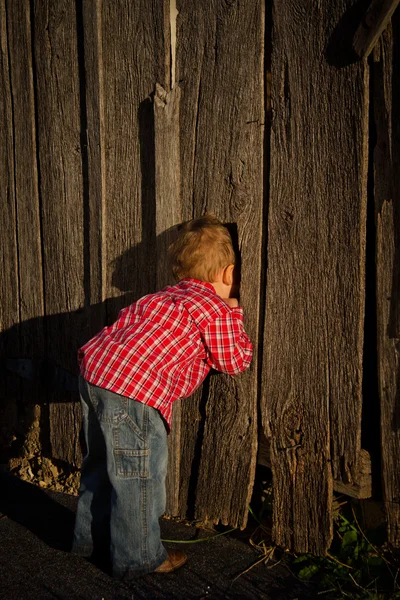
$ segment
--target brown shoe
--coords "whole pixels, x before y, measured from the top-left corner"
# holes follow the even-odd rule
[[[183,552],[179,550],[168,550],[168,558],[153,572],[160,573],[170,573],[176,570],[182,566],[186,563],[188,559],[187,555]]]

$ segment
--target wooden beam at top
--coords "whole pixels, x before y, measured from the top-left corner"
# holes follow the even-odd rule
[[[362,22],[358,28],[354,37],[353,47],[357,54],[362,58],[368,57],[383,32],[387,26],[393,14],[399,3],[399,0],[373,0],[370,7],[365,15]]]

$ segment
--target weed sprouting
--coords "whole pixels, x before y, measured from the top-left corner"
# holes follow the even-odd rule
[[[334,500],[333,504],[334,522],[334,539],[327,555],[322,557],[311,554],[293,555],[275,546],[272,541],[272,516],[273,486],[271,481],[261,481],[261,490],[258,494],[257,509],[249,508],[255,527],[249,541],[252,546],[260,552],[260,559],[255,562],[253,566],[262,563],[271,569],[285,558],[286,565],[297,578],[312,585],[316,595],[324,600],[336,600],[342,598],[349,598],[357,600],[400,600],[400,554],[389,547],[386,541],[386,532],[384,526],[365,532],[356,511],[361,504],[338,495]]]
[[[320,557],[309,554],[295,556],[293,566],[300,580],[311,581],[317,584],[320,590],[319,594],[326,600],[335,600],[339,598],[352,598],[358,600],[379,600],[400,599],[400,586],[398,580],[400,565],[388,546],[382,543],[382,532],[377,530],[365,533],[360,525],[353,506],[351,506],[351,516],[347,517],[343,512],[339,512],[335,519],[334,541],[329,551],[325,557]]]

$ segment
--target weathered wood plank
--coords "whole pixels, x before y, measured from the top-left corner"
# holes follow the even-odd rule
[[[371,458],[369,454],[365,449],[360,450],[358,473],[357,474],[358,479],[351,484],[345,484],[339,481],[333,481],[333,490],[338,493],[346,495],[356,499],[367,499],[372,497],[372,475]],[[262,431],[260,430],[257,460],[257,464],[271,468],[271,464],[270,447],[269,442]]]
[[[84,217],[85,236],[87,240],[85,247],[85,302],[88,313],[88,328],[87,335],[88,339],[97,333],[105,324],[106,274],[106,249],[105,244],[107,223],[105,211],[106,201],[106,174],[105,158],[106,146],[104,128],[104,82],[103,51],[102,0],[84,0],[82,7],[82,16],[84,39],[85,95],[87,143],[87,180],[86,195],[84,199],[85,210]]]
[[[168,92],[157,83],[154,99],[155,181],[155,205],[157,248],[157,288],[161,289],[174,281],[169,266],[167,250],[173,240],[175,227],[182,221],[180,194],[180,164],[179,119],[180,88],[176,87]],[[181,419],[180,418],[181,408],[179,400],[173,407],[173,416],[171,434],[168,441],[168,469],[166,485],[167,497],[167,505],[166,512],[171,515],[179,515],[179,500]]]
[[[205,416],[203,408],[205,403],[202,402],[203,394],[203,386],[191,396],[181,401],[180,414],[180,456],[179,463],[180,467],[179,478],[179,488],[178,511],[177,516],[184,518],[194,519],[194,515],[196,500],[196,491],[201,453],[201,449],[203,437]],[[204,385],[207,390],[207,382]]]
[[[169,36],[166,18],[170,11],[164,2],[143,0],[133,3],[129,0],[102,0],[102,23],[104,119],[106,199],[105,212],[107,227],[105,240],[107,264],[106,281],[106,297],[114,299],[107,304],[108,320],[114,319],[119,309],[140,296],[155,290],[156,284],[156,268],[154,126],[153,106],[149,97],[158,81],[164,88],[169,82]],[[116,273],[116,261],[123,263]],[[121,291],[128,293],[121,297]]]
[[[170,271],[167,251],[174,238],[174,232],[176,227],[182,220],[180,196],[180,154],[179,131],[179,107],[181,91],[178,86],[167,92],[157,83],[154,99],[155,159],[156,236],[158,236],[157,243],[157,288],[160,289],[173,282],[173,277]]]
[[[358,55],[363,58],[368,57],[385,29],[389,23],[392,16],[399,3],[399,0],[373,0],[368,10],[356,32],[354,39],[353,46]]]
[[[181,158],[183,217],[192,210],[194,216],[213,211],[222,221],[236,224],[238,234],[238,245],[242,255],[241,300],[246,316],[246,327],[253,341],[257,344],[260,289],[262,199],[263,111],[263,51],[264,25],[263,4],[257,1],[246,3],[212,1],[200,2],[178,2],[177,43],[177,78],[182,88],[181,111]],[[182,415],[183,422],[198,422],[188,431],[197,436],[196,441],[185,439],[184,447],[202,453],[191,462],[184,458],[182,465],[197,463],[198,473],[181,473],[181,478],[192,479],[190,493],[195,504],[195,518],[244,527],[247,520],[248,504],[252,489],[256,458],[257,434],[256,389],[257,351],[250,371],[235,378],[219,375],[211,377],[203,391],[202,402],[182,402],[182,412],[193,411],[190,416]]]
[[[0,0],[0,130],[1,134],[0,153],[0,229],[1,233],[0,256],[0,352],[1,358],[19,355],[19,342],[17,329],[15,325],[19,323],[19,288],[17,254],[16,216],[14,172],[14,143],[12,101],[12,91],[10,87],[9,42],[7,32],[6,1]],[[8,457],[6,452],[15,435],[18,422],[19,382],[15,382],[13,376],[4,372],[2,381],[0,407],[0,426],[1,462],[5,463]]]
[[[49,357],[63,367],[76,372],[76,355],[85,327],[83,311],[79,312],[84,304],[83,226],[83,189],[81,143],[80,102],[76,3],[72,0],[34,0],[34,52],[36,68],[40,187],[42,212],[42,230],[43,234],[45,307],[47,319],[47,348]],[[61,459],[71,464],[80,464],[81,455],[79,446],[80,410],[77,398],[66,392],[54,391],[50,407],[50,438],[53,458]]]
[[[264,430],[271,441],[271,458],[274,481],[274,538],[277,544],[302,552],[325,553],[332,537],[331,511],[333,478],[348,484],[356,479],[360,451],[365,249],[368,103],[367,69],[364,63],[348,65],[342,48],[333,48],[332,43],[349,35],[346,11],[352,8],[342,0],[321,4],[291,0],[283,7],[273,6],[271,77],[273,116],[271,135],[270,199],[268,229],[268,263],[266,316],[265,320],[262,411]]]
[[[390,26],[380,42],[379,60],[373,64],[373,94],[375,121],[377,137],[374,156],[376,239],[377,317],[378,359],[378,381],[380,398],[382,475],[384,506],[386,512],[389,542],[397,546],[400,545],[400,475],[399,471],[400,457],[400,371],[399,350],[400,328],[400,186],[398,174],[400,163],[400,84],[398,76],[400,64],[400,19],[397,14],[393,21],[393,32]]]
[[[13,117],[15,156],[15,187],[18,243],[18,263],[20,294],[20,357],[35,359],[41,359],[45,351],[43,325],[44,307],[40,215],[38,184],[34,95],[32,64],[32,50],[30,4],[24,0],[7,1],[7,18],[10,52],[10,79],[12,87]],[[46,399],[43,387],[34,382],[21,382],[21,387],[23,410],[18,417],[25,425],[24,454],[30,456],[41,451],[40,435],[39,427],[32,427],[33,422],[38,421],[43,405]]]

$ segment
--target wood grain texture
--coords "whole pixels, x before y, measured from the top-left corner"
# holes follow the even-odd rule
[[[364,63],[349,64],[345,42],[352,30],[348,22],[349,3],[337,0],[328,5],[292,0],[273,8],[271,87],[273,117],[271,133],[270,199],[268,225],[268,262],[262,398],[261,402],[264,430],[271,443],[271,458],[274,481],[274,539],[277,544],[302,552],[325,553],[332,539],[331,509],[333,477],[347,484],[356,479],[360,451],[366,209],[368,93],[367,69]]]
[[[20,334],[20,349],[19,356],[34,359],[41,359],[45,350],[43,325],[44,309],[40,213],[38,182],[34,91],[33,81],[30,6],[25,0],[7,1],[7,19],[10,53],[10,76],[13,110],[15,170],[15,189],[18,247],[18,262],[20,297],[20,323],[18,327]],[[25,424],[26,431],[24,445],[25,451],[30,455],[40,452],[39,432],[37,428],[30,428],[33,413],[38,414],[39,407],[46,401],[45,389],[36,382],[27,383],[21,380],[21,394],[23,406],[19,417]]]
[[[400,162],[400,86],[397,75],[400,64],[400,19],[397,15],[393,21],[393,30],[390,26],[383,36],[380,45],[379,60],[373,64],[373,92],[375,121],[377,136],[374,158],[376,238],[377,316],[378,357],[378,381],[380,398],[382,475],[384,505],[386,513],[389,543],[400,546],[400,476],[398,466],[400,462],[400,370],[399,351],[400,329],[400,187],[398,174]]]
[[[169,264],[167,251],[175,236],[176,226],[182,221],[180,191],[180,146],[179,123],[179,108],[181,91],[178,86],[168,92],[157,83],[154,98],[154,137],[155,159],[155,201],[157,266],[156,270],[157,288],[161,289],[174,282]],[[181,406],[180,401],[174,403],[171,433],[168,440],[168,469],[166,483],[167,500],[166,511],[168,515],[179,515],[179,488],[180,474]]]
[[[356,499],[367,499],[372,497],[372,477],[371,456],[365,449],[361,449],[359,457],[359,463],[357,476],[357,480],[350,484],[345,484],[340,481],[333,481],[333,491],[339,494],[343,494]],[[271,455],[269,442],[262,430],[259,433],[259,441],[257,459],[257,464],[271,468]]]
[[[18,225],[18,253],[20,280],[21,310],[21,321],[36,317],[42,317],[44,313],[43,304],[42,259],[41,252],[40,219],[36,147],[35,114],[31,49],[32,45],[31,35],[30,6],[23,0],[7,2],[7,20],[9,32],[11,64],[10,69],[12,89],[15,154],[15,187]],[[35,351],[35,346],[43,347],[43,331],[38,330],[35,337],[29,340],[23,340],[26,352]]]
[[[107,303],[108,321],[113,320],[122,306],[156,289],[155,177],[154,148],[154,122],[153,107],[150,97],[158,81],[164,88],[169,82],[169,44],[169,34],[166,17],[169,12],[163,2],[142,0],[133,3],[129,0],[124,0],[117,3],[112,0],[102,0],[103,87],[104,93],[105,182],[106,188],[105,218],[107,225],[105,238],[106,274],[106,297],[114,300]]]
[[[84,41],[85,103],[87,124],[87,181],[85,202],[85,234],[86,238],[85,251],[85,301],[89,313],[88,318],[89,325],[87,335],[88,339],[96,334],[105,324],[106,274],[105,240],[107,227],[105,210],[106,202],[106,178],[105,153],[106,145],[104,135],[104,88],[103,55],[102,0],[84,0],[82,7],[82,14]],[[95,305],[99,306],[97,310],[90,310]]]
[[[154,101],[155,192],[156,202],[155,206],[157,245],[157,288],[160,289],[174,282],[169,263],[167,253],[169,246],[174,239],[177,225],[182,222],[182,213],[180,197],[180,148],[179,125],[179,108],[181,92],[180,88],[176,87],[168,92],[157,83]]]
[[[244,307],[247,332],[257,344],[260,288],[260,260],[263,169],[262,165],[264,112],[263,101],[263,51],[264,25],[263,4],[257,1],[247,3],[214,1],[178,2],[177,39],[177,80],[182,88],[180,129],[181,136],[182,201],[184,218],[200,215],[207,211],[215,213],[222,221],[236,225],[241,259],[241,303]],[[182,412],[193,411],[190,416],[182,413],[182,422],[199,423],[186,431],[198,435],[195,442],[189,438],[183,439],[182,453],[195,450],[198,473],[187,473],[185,477],[190,479],[195,518],[245,527],[255,468],[257,440],[256,384],[257,356],[256,351],[251,369],[239,377],[231,378],[220,374],[210,378],[199,401],[182,402]],[[181,465],[187,465],[191,462],[185,456]]]
[[[37,89],[37,114],[39,153],[40,183],[44,256],[44,272],[45,306],[47,321],[47,344],[48,356],[63,367],[75,372],[77,368],[76,350],[81,345],[85,322],[83,310],[84,294],[82,283],[84,279],[83,248],[83,186],[81,150],[80,95],[76,17],[76,4],[71,0],[40,0],[34,2],[34,48]],[[50,439],[53,457],[76,465],[80,463],[81,455],[79,446],[80,410],[77,398],[66,392],[55,392],[50,405]]]
[[[0,128],[1,135],[0,154],[0,229],[1,233],[0,258],[0,357],[18,356],[19,350],[19,338],[16,326],[19,321],[19,289],[17,251],[16,202],[15,196],[14,165],[14,142],[12,100],[9,59],[9,45],[5,1],[1,0],[0,5]],[[18,422],[17,408],[20,396],[18,382],[6,372],[2,383],[0,405],[0,438],[2,450],[9,447],[15,433]],[[6,463],[6,455],[1,462]]]
[[[188,398],[181,400],[180,415],[180,431],[179,442],[180,446],[179,471],[179,481],[178,516],[192,520],[195,516],[196,492],[203,437],[205,419],[204,408],[204,401],[207,397],[207,382],[204,384],[205,390],[201,386],[193,395]]]

